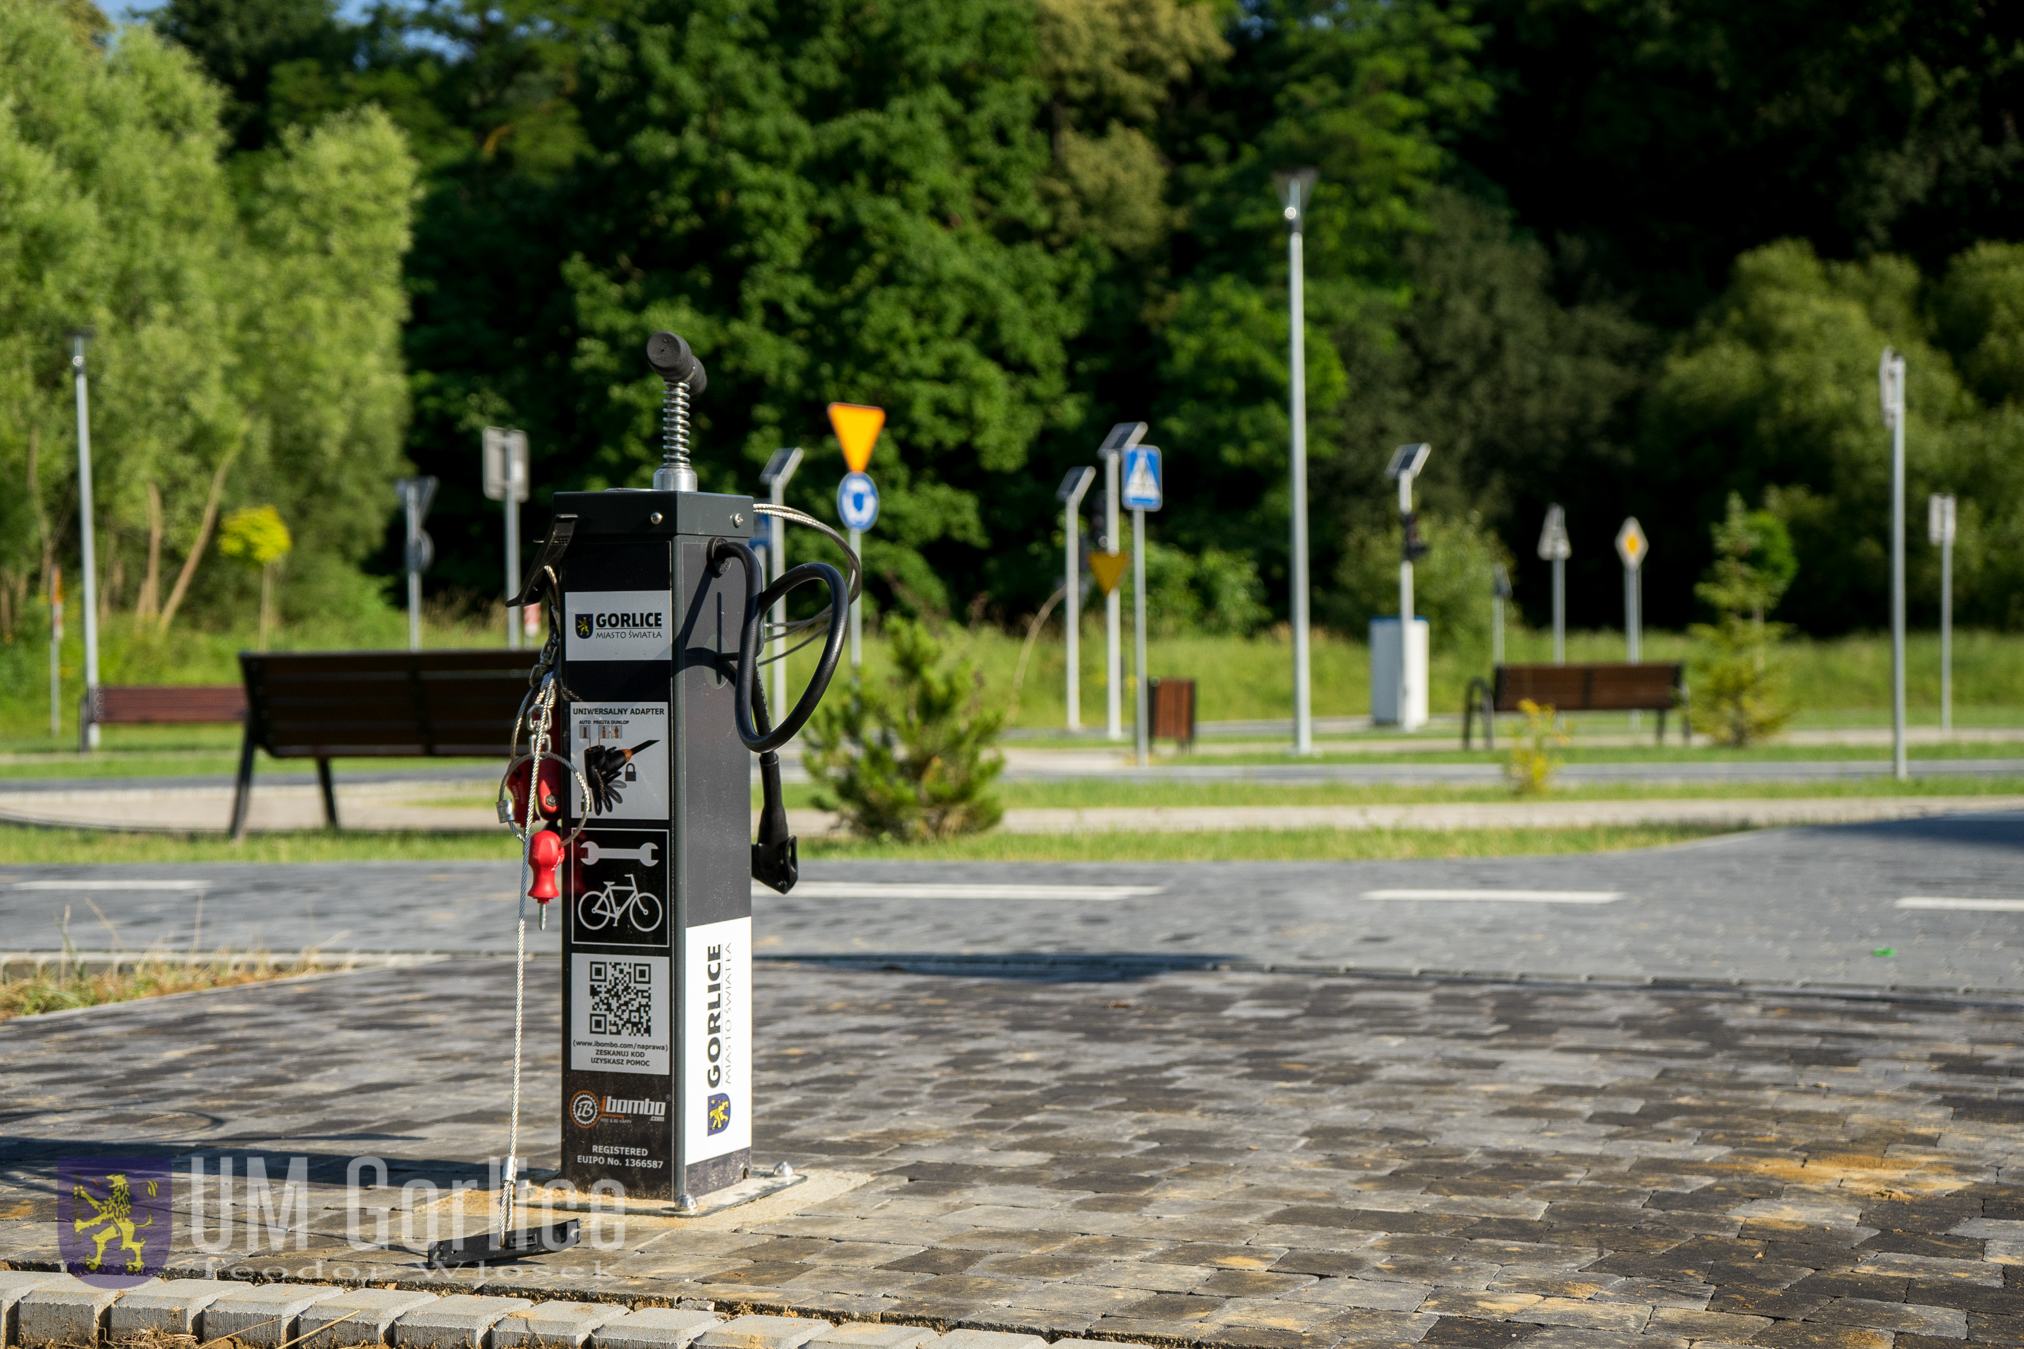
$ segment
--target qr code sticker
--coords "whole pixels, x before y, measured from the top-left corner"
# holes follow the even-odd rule
[[[644,961],[598,960],[589,963],[588,978],[591,1001],[588,1025],[589,1034],[599,1036],[643,1038],[652,1035],[653,981],[653,964]]]

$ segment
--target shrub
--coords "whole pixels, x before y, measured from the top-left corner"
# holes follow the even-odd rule
[[[1695,593],[1717,613],[1716,623],[1691,625],[1689,632],[1713,650],[1696,660],[1692,713],[1722,743],[1738,748],[1779,733],[1796,711],[1786,696],[1783,664],[1770,658],[1769,649],[1786,635],[1789,626],[1766,621],[1798,571],[1790,536],[1781,518],[1768,511],[1746,512],[1740,494],[1730,493],[1725,519],[1712,528],[1716,559]]]
[[[1541,795],[1550,790],[1552,777],[1560,765],[1560,759],[1551,753],[1550,747],[1568,744],[1568,736],[1556,727],[1556,709],[1549,705],[1543,707],[1530,699],[1520,699],[1519,708],[1526,718],[1526,728],[1514,742],[1506,766],[1507,780],[1516,794],[1523,795]]]
[[[999,822],[1003,812],[989,788],[1003,770],[1003,759],[993,748],[1004,714],[981,708],[982,680],[966,658],[944,667],[942,647],[919,622],[895,617],[884,625],[895,669],[883,691],[866,686],[824,706],[809,725],[804,763],[819,786],[816,805],[840,811],[846,828],[862,837],[921,842],[982,831]]]

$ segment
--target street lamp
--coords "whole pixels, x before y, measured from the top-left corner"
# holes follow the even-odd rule
[[[70,331],[77,421],[79,503],[81,542],[82,595],[80,603],[83,624],[85,700],[88,706],[94,698],[98,684],[98,650],[92,461],[90,444],[85,345],[95,332],[87,326]],[[100,729],[96,719],[86,719],[82,749],[96,749],[100,743]]]
[[[1275,191],[1288,227],[1290,360],[1289,381],[1291,516],[1291,584],[1290,603],[1294,654],[1294,753],[1313,753],[1309,635],[1309,604],[1304,335],[1304,268],[1303,235],[1305,215],[1317,177],[1317,169],[1306,167],[1274,174]]]
[[[1079,570],[1081,502],[1095,478],[1095,468],[1083,466],[1069,470],[1058,490],[1057,497],[1064,505],[1065,551],[1064,593],[1066,605],[1066,730],[1080,730],[1079,674],[1080,577]]]
[[[1420,664],[1421,680],[1425,677],[1424,661],[1416,662],[1413,604],[1413,562],[1424,553],[1412,507],[1411,492],[1413,480],[1423,468],[1432,448],[1427,442],[1399,445],[1387,467],[1385,475],[1398,482],[1398,499],[1402,528],[1402,547],[1399,576],[1400,616],[1400,668],[1396,721],[1401,730],[1411,732],[1421,725],[1413,699],[1415,665]]]

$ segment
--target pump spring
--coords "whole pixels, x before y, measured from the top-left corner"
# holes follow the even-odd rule
[[[686,380],[665,380],[662,414],[662,433],[665,470],[674,470],[677,478],[687,474],[690,469],[689,418],[690,393]]]

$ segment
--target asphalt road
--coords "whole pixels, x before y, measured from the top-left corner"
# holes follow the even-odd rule
[[[2024,911],[1898,907],[1901,899],[2024,900],[2024,815],[2012,813],[1749,833],[1664,849],[1572,856],[1336,863],[1021,864],[812,861],[796,894],[757,898],[755,942],[761,955],[904,965],[1075,963],[1090,958],[1177,968],[1217,963],[1409,972],[1430,971],[1577,979],[1675,979],[2024,992]],[[409,951],[511,951],[514,939],[515,869],[496,863],[0,867],[0,950],[57,950],[67,909],[70,942],[82,949]],[[1569,899],[1371,897],[1370,891],[1415,890],[1577,892]],[[1095,884],[1151,891],[1117,898],[1078,898],[1051,887]],[[963,893],[978,884],[1016,887],[1011,894]],[[532,948],[558,949],[554,925]],[[136,888],[144,880],[187,888]]]

